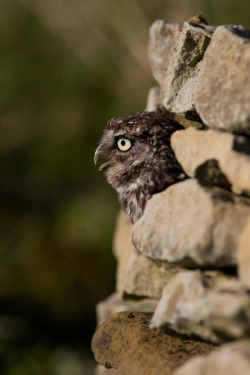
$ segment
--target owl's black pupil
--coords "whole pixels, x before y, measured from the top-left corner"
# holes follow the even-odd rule
[[[126,141],[124,140],[122,140],[121,143],[122,146],[125,146],[126,145]]]

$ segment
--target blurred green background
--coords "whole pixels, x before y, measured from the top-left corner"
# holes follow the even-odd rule
[[[0,171],[1,175],[0,192],[0,374],[15,375],[43,374],[60,375],[87,375],[93,373],[94,362],[90,349],[90,340],[95,328],[95,304],[105,298],[115,289],[115,261],[112,255],[112,234],[118,206],[115,193],[106,183],[93,163],[93,153],[106,123],[111,117],[143,110],[148,90],[154,83],[147,60],[148,29],[154,20],[160,18],[182,22],[201,11],[210,24],[242,24],[250,28],[250,2],[245,0],[134,0],[0,0]]]

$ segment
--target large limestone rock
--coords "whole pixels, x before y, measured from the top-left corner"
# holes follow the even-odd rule
[[[172,57],[169,62],[167,71],[166,71],[162,87],[162,104],[167,110],[178,115],[182,115],[188,118],[197,118],[193,99],[199,77],[199,73],[202,62],[203,56],[210,42],[212,33],[211,32],[206,25],[190,24],[192,23],[184,22],[181,33],[176,41],[175,47],[172,53]]]
[[[133,241],[135,246],[145,255],[151,258],[177,264],[186,267],[198,265],[204,267],[210,266],[217,267],[236,266],[239,242],[246,223],[250,216],[250,209],[249,202],[246,198],[238,197],[227,191],[219,188],[201,186],[194,178],[171,186],[164,191],[153,196],[147,203],[144,214],[141,219],[136,222],[133,228]]]
[[[147,257],[134,248],[131,239],[131,232],[132,226],[128,219],[124,213],[120,213],[118,217],[116,230],[114,240],[114,249],[118,260],[117,281],[117,290],[120,295],[124,294],[141,297],[147,297],[156,299],[160,297],[163,289],[169,281],[179,270],[175,267],[171,265],[157,262]]]
[[[118,293],[114,293],[103,301],[99,302],[96,307],[97,317],[97,324],[99,325],[109,318],[114,314],[122,311],[147,312],[154,312],[158,302],[158,299],[144,298],[136,299],[122,298]]]
[[[233,192],[240,193],[244,192],[250,195],[250,146],[248,137],[240,136],[234,136],[229,133],[220,132],[212,130],[200,131],[194,128],[190,128],[185,130],[175,132],[171,138],[171,144],[177,158],[187,175],[208,181],[208,182],[230,188],[231,184]]]
[[[161,299],[154,313],[151,324],[151,328],[160,328],[164,330],[166,327],[190,336],[194,335],[218,344],[222,342],[239,338],[250,335],[250,297],[248,293],[237,279],[232,277],[231,278],[221,275],[215,271],[203,274],[198,270],[194,271],[185,271],[177,275],[165,288]]]
[[[204,23],[204,19],[199,15],[190,22],[182,24],[160,20],[154,22],[150,30],[149,41],[149,59],[153,75],[161,88],[161,105],[168,111],[192,119],[200,119],[195,110],[193,97],[195,92],[199,74],[200,66],[205,52],[215,28]],[[152,106],[147,106],[151,111]]]
[[[206,356],[202,356],[191,359],[189,361],[174,372],[174,375],[220,375],[224,374],[229,375],[237,375],[242,374],[246,375],[250,373],[250,340],[242,340],[236,342],[227,344],[216,350],[215,350],[210,354]]]
[[[204,123],[212,128],[225,130],[239,133],[243,132],[250,133],[250,77],[249,73],[250,69],[250,32],[246,30],[241,26],[221,26],[216,29],[211,42],[205,53],[199,76],[197,87],[194,100],[196,109]]]
[[[149,329],[149,323],[152,315],[144,313],[132,313],[125,312],[113,315],[110,319],[99,326],[92,339],[92,349],[98,363],[109,368],[117,368],[115,375],[136,375],[140,374],[149,375],[157,375],[161,374],[168,375],[172,374],[175,369],[192,357],[199,354],[206,354],[212,351],[214,347],[207,343],[201,342],[176,335],[166,334],[159,332],[155,332]]]

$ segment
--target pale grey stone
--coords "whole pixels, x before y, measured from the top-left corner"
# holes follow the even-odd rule
[[[171,144],[177,158],[187,175],[199,178],[199,174],[206,178],[210,178],[212,183],[219,184],[222,177],[218,172],[218,168],[232,187],[233,192],[250,194],[250,157],[246,150],[250,150],[249,145],[246,145],[247,140],[244,136],[238,137],[232,135],[232,134],[209,129],[205,131],[200,131],[192,127],[182,131],[178,131],[173,134],[171,138]],[[212,168],[206,170],[209,161]],[[214,169],[211,161],[216,161],[217,167],[214,162]]]
[[[250,373],[250,340],[240,340],[235,342],[226,344],[215,350],[211,353],[205,356],[198,356],[189,360],[175,371],[173,375],[238,375],[242,374],[246,375]]]
[[[205,53],[200,72],[196,91],[194,99],[195,107],[201,118],[205,124],[212,128],[236,132],[243,132],[250,133],[250,73],[250,32],[246,30],[241,26],[221,26],[216,29],[211,42]]]
[[[161,105],[160,89],[159,86],[153,86],[149,91],[145,111],[157,111]]]
[[[162,262],[157,262],[147,257],[135,249],[133,249],[127,266],[126,275],[124,280],[123,291],[126,294],[141,297],[160,298],[162,291],[165,286],[171,279],[175,274],[179,272],[178,268],[170,265],[170,264]]]
[[[222,188],[201,186],[195,179],[190,179],[171,186],[164,191],[155,195],[147,202],[144,214],[133,226],[133,242],[136,248],[145,255],[153,259],[162,260],[186,267],[198,265],[203,267],[210,266],[216,267],[235,266],[237,262],[237,255],[241,234],[250,216],[250,208],[248,198],[237,197]]]
[[[158,262],[148,258],[137,250],[134,247],[131,240],[131,232],[132,226],[127,217],[122,211],[118,216],[114,240],[114,250],[118,261],[116,279],[117,277],[116,291],[122,296],[125,294],[141,297],[160,298],[163,289],[167,283],[179,270],[178,268],[171,265]]]
[[[123,311],[146,312],[153,312],[155,309],[158,302],[158,299],[147,298],[143,298],[135,300],[127,298],[123,299],[118,293],[114,293],[103,301],[99,302],[96,307],[97,317],[97,321],[98,325],[110,318],[114,314]]]
[[[211,271],[204,274],[197,269],[196,271],[184,271],[173,278],[165,288],[154,314],[151,323],[151,328],[170,328],[180,333],[190,336],[194,335],[217,344],[222,342],[245,337],[250,335],[250,297],[248,292],[244,289],[242,285],[236,278],[223,276],[216,272]]]
[[[158,20],[153,23],[150,29],[149,36],[149,43],[148,54],[153,76],[161,87],[163,81],[175,48],[176,42],[178,38],[180,33],[181,25],[175,22],[169,22],[162,20]]]
[[[182,25],[182,31],[177,37],[172,56],[168,64],[168,68],[165,74],[161,93],[163,106],[169,111],[179,115],[193,119],[198,118],[194,105],[194,95],[199,77],[199,73],[202,62],[203,56],[210,42],[212,33],[210,28],[208,29],[206,25],[196,25],[186,22]]]

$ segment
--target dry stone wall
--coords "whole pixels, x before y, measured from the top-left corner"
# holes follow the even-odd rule
[[[143,216],[133,227],[123,212],[118,215],[114,239],[114,253],[117,260],[116,290],[113,295],[98,304],[97,309],[98,328],[93,338],[92,347],[97,360],[102,366],[98,367],[96,374],[162,374],[185,375],[250,374],[250,50],[250,32],[241,26],[209,26],[199,14],[189,21],[181,24],[159,20],[151,26],[149,41],[149,58],[154,78],[158,84],[149,91],[146,110],[164,111],[184,125],[184,130],[176,131],[171,138],[171,143],[177,158],[189,178],[152,197],[148,202]]]

